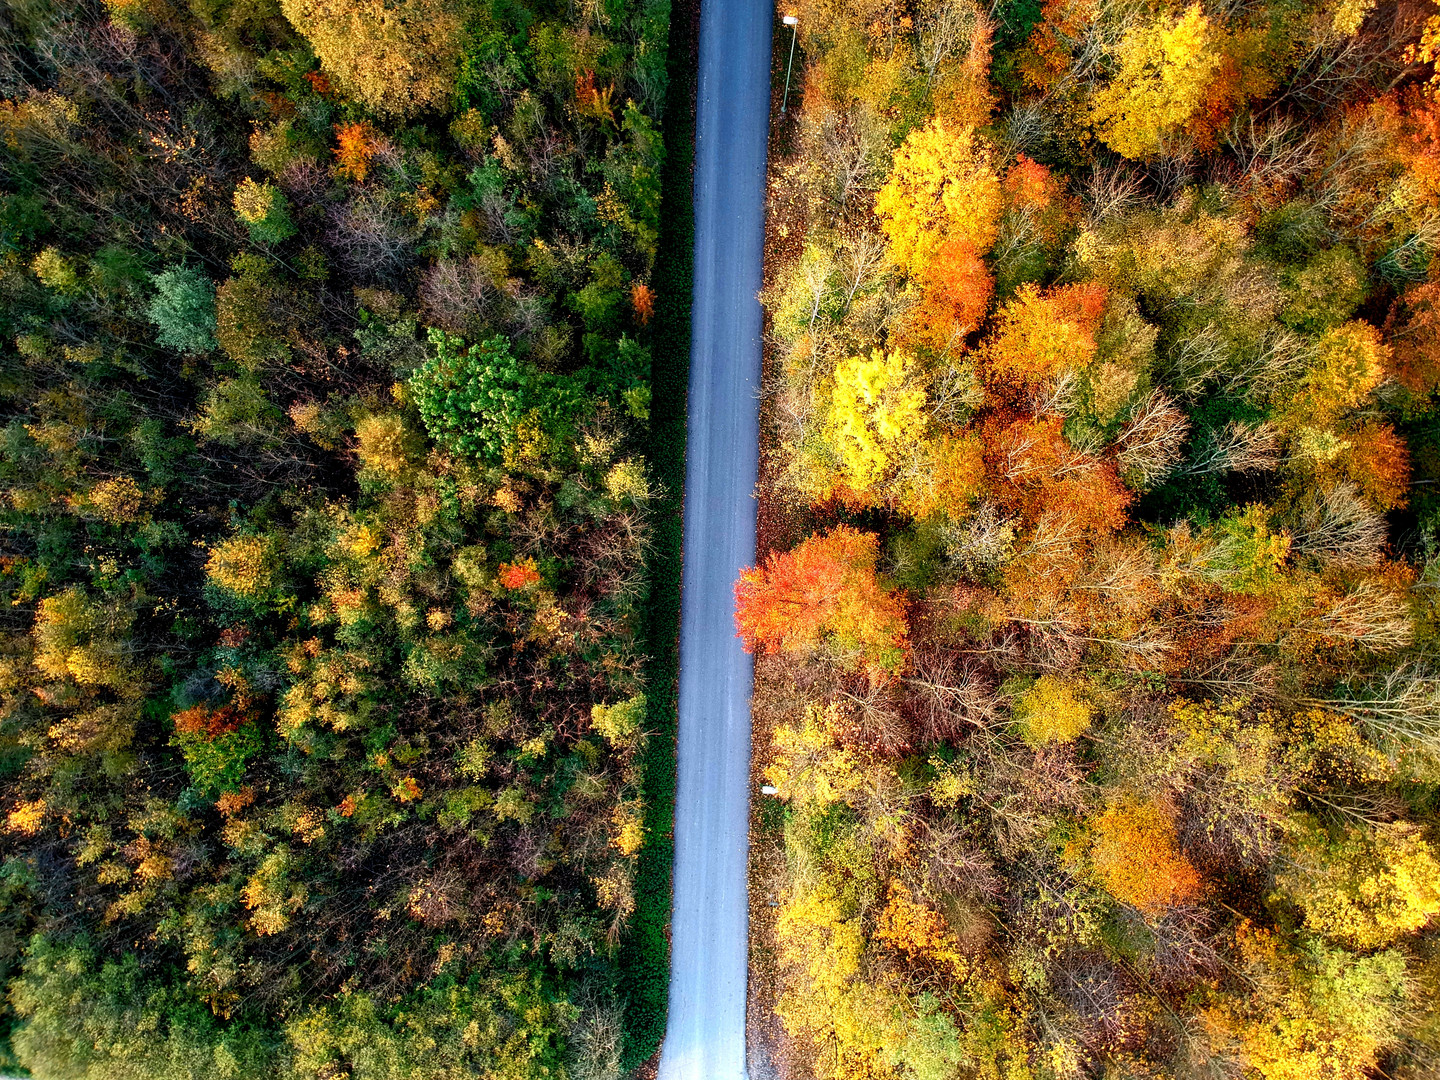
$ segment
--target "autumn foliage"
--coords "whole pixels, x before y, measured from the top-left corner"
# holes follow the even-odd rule
[[[371,160],[376,150],[376,132],[368,122],[362,121],[346,125],[336,125],[335,130],[337,145],[334,150],[336,174],[358,182],[363,182],[369,173]]]
[[[766,413],[761,522],[799,543],[741,577],[736,622],[756,661],[756,768],[773,790],[756,810],[754,883],[772,902],[752,907],[761,1000],[782,1022],[772,1053],[782,1072],[820,1080],[1222,1075],[1267,1080],[1430,1075],[1440,1057],[1440,969],[1432,943],[1440,901],[1432,790],[1440,773],[1440,682],[1432,646],[1440,627],[1440,314],[1440,19],[1360,0],[1313,6],[1119,5],[1073,0],[986,7],[967,0],[802,0],[803,89],[770,158]]]
[[[931,260],[918,275],[918,283],[921,289],[921,300],[910,315],[905,334],[908,340],[939,351],[962,348],[966,335],[978,327],[989,307],[993,289],[993,279],[988,267],[969,241],[951,238],[940,245]]]
[[[965,241],[978,254],[988,251],[996,236],[995,221],[1000,201],[1000,184],[991,164],[991,153],[987,144],[969,128],[951,129],[938,119],[911,133],[896,154],[890,177],[876,196],[875,209],[890,241],[890,253],[895,262],[913,277],[921,274],[947,241]]]
[[[1162,808],[1153,803],[1127,802],[1106,810],[1091,823],[1089,854],[1091,865],[1098,880],[1117,899],[1134,906],[1148,915],[1156,916],[1172,905],[1194,898],[1200,892],[1201,882],[1195,868],[1177,848],[1173,824]]]
[[[1029,285],[1023,286],[1014,298],[1000,310],[997,330],[985,345],[985,355],[996,374],[1023,382],[1037,382],[1081,369],[1089,364],[1096,352],[1095,332],[1105,308],[1107,290],[1102,284],[1087,283],[1082,285],[1069,285],[1043,291]]]
[[[885,586],[876,575],[878,537],[843,525],[808,539],[789,552],[772,553],[761,566],[744,569],[735,587],[737,632],[749,652],[804,652],[823,645],[834,652],[844,663],[894,671],[905,663],[908,629],[902,596]]]

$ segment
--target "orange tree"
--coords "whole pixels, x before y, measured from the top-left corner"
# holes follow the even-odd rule
[[[879,542],[876,535],[840,525],[819,536],[810,537],[790,552],[772,553],[763,565],[744,569],[735,587],[737,628],[748,652],[807,652],[823,645],[837,652],[846,664],[881,671],[895,671],[903,667],[907,653],[907,623],[902,595],[886,587],[875,573]]]

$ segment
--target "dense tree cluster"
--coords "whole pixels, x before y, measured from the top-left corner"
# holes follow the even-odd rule
[[[635,906],[636,857],[647,841],[642,765],[647,731],[640,630],[653,485],[641,453],[650,401],[647,323],[653,314],[668,2],[655,0],[584,3],[389,0],[24,0],[0,11],[0,528],[0,771],[5,776],[0,821],[0,1069],[56,1078],[618,1077],[622,1034],[617,948]]]
[[[1242,1077],[1270,1080],[1431,1076],[1440,1065],[1440,803],[1440,681],[1436,667],[1440,341],[1433,331],[1440,215],[1435,62],[1440,23],[1428,4],[1126,4],[1078,0],[800,1],[801,107],[778,135],[770,197],[772,256],[768,277],[770,473],[764,489],[777,547],[737,585],[739,634],[757,654],[757,767],[780,794],[757,813],[758,867],[779,903],[765,933],[792,1076],[884,1078]]]

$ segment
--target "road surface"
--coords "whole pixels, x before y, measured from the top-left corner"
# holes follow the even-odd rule
[[[745,1021],[747,962],[747,862],[751,692],[754,667],[735,636],[732,589],[740,567],[754,562],[762,313],[757,297],[762,281],[766,149],[770,95],[772,0],[703,0],[701,14],[696,126],[694,287],[685,492],[679,687],[679,722],[670,985],[667,1027],[659,1072],[660,1080],[737,1080],[745,1076]]]

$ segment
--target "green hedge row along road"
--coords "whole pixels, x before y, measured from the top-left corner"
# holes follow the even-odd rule
[[[663,493],[654,505],[654,547],[650,557],[647,690],[648,711],[645,780],[647,844],[640,855],[636,884],[636,907],[620,957],[627,1007],[623,1067],[632,1070],[654,1055],[664,1035],[670,952],[667,930],[670,922],[676,760],[676,702],[686,424],[686,392],[690,355],[693,236],[693,197],[696,0],[675,0],[671,9],[667,64],[668,82],[665,117],[666,160],[662,183],[661,242],[652,282],[658,293],[652,351],[651,444],[646,455]]]

